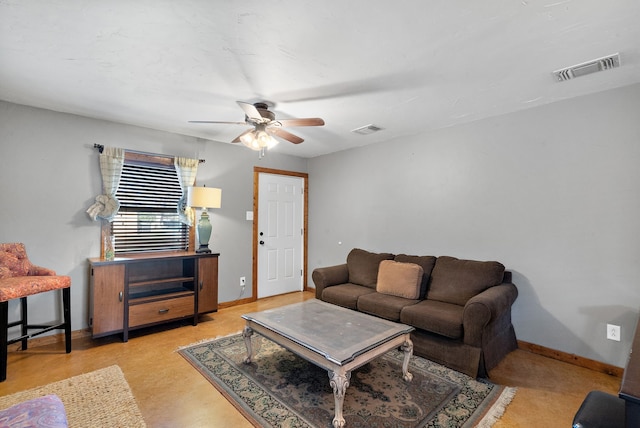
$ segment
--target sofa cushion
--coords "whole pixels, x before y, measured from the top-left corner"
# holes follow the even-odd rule
[[[384,260],[380,262],[376,290],[379,293],[401,297],[408,299],[419,299],[423,275],[423,270],[421,266],[413,263],[403,263],[390,260]]]
[[[401,297],[384,294],[377,292],[372,293],[363,295],[358,298],[357,309],[361,312],[377,316],[392,321],[399,321],[401,312],[406,306],[414,305],[420,300],[408,299]]]
[[[395,256],[394,260],[398,262],[409,263],[415,263],[423,268],[423,280],[422,280],[419,298],[423,300],[426,294],[430,279],[432,271],[436,261],[436,256],[418,256],[412,255],[400,254]]]
[[[388,253],[372,253],[361,249],[353,248],[347,257],[347,263],[349,274],[349,283],[365,286],[374,289],[376,288],[377,278],[379,265],[382,260],[392,260],[395,255]]]
[[[356,310],[358,298],[363,295],[376,292],[373,289],[359,285],[348,283],[339,285],[327,287],[322,292],[322,300],[326,302]]]
[[[468,300],[488,288],[502,282],[505,268],[501,263],[494,261],[483,261],[463,260],[446,256],[442,256],[437,259],[433,270],[431,283],[427,293],[427,299],[461,305],[465,305]]]
[[[400,322],[431,332],[436,333],[454,339],[461,339],[463,334],[463,315],[464,307],[459,305],[432,300],[424,300],[414,305],[406,306],[402,309],[400,316]]]

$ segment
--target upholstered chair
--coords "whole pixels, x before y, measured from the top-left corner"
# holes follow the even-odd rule
[[[0,248],[0,381],[6,380],[7,370],[8,345],[17,342],[22,342],[22,349],[27,350],[27,339],[52,330],[64,330],[65,336],[66,353],[71,352],[70,290],[71,281],[69,276],[58,276],[53,270],[34,265],[28,259],[25,247],[22,243],[1,243]],[[63,316],[64,322],[57,321],[46,325],[28,324],[27,297],[35,294],[62,289]],[[8,316],[8,301],[20,298],[21,310],[21,319],[9,323]],[[8,340],[8,329],[15,326],[21,326],[21,336]],[[28,330],[36,330],[30,334]]]

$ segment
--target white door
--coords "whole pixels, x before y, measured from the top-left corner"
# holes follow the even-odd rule
[[[304,179],[300,177],[279,175],[266,173],[259,173],[258,216],[258,298],[302,290],[303,286],[302,270],[303,256],[303,199]]]

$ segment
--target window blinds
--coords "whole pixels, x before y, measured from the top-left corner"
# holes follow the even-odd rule
[[[116,253],[174,250],[186,250],[189,245],[189,235],[188,226],[182,223],[177,212],[177,205],[182,195],[182,192],[174,166],[125,160],[119,187],[116,193],[116,197],[120,202],[120,209],[118,214],[111,224],[111,232],[116,242]]]

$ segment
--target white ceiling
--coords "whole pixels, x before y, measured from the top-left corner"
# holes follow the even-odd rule
[[[0,0],[0,100],[225,142],[229,142],[248,127],[233,125],[189,124],[189,120],[243,121],[244,114],[235,101],[269,101],[278,118],[322,117],[327,125],[317,128],[303,127],[287,129],[306,140],[298,146],[283,141],[272,150],[306,158],[501,114],[640,82],[640,0],[481,0],[318,1],[144,0]],[[619,52],[622,67],[560,83],[555,81],[551,71]],[[385,129],[369,136],[354,134],[350,130],[372,123]]]

